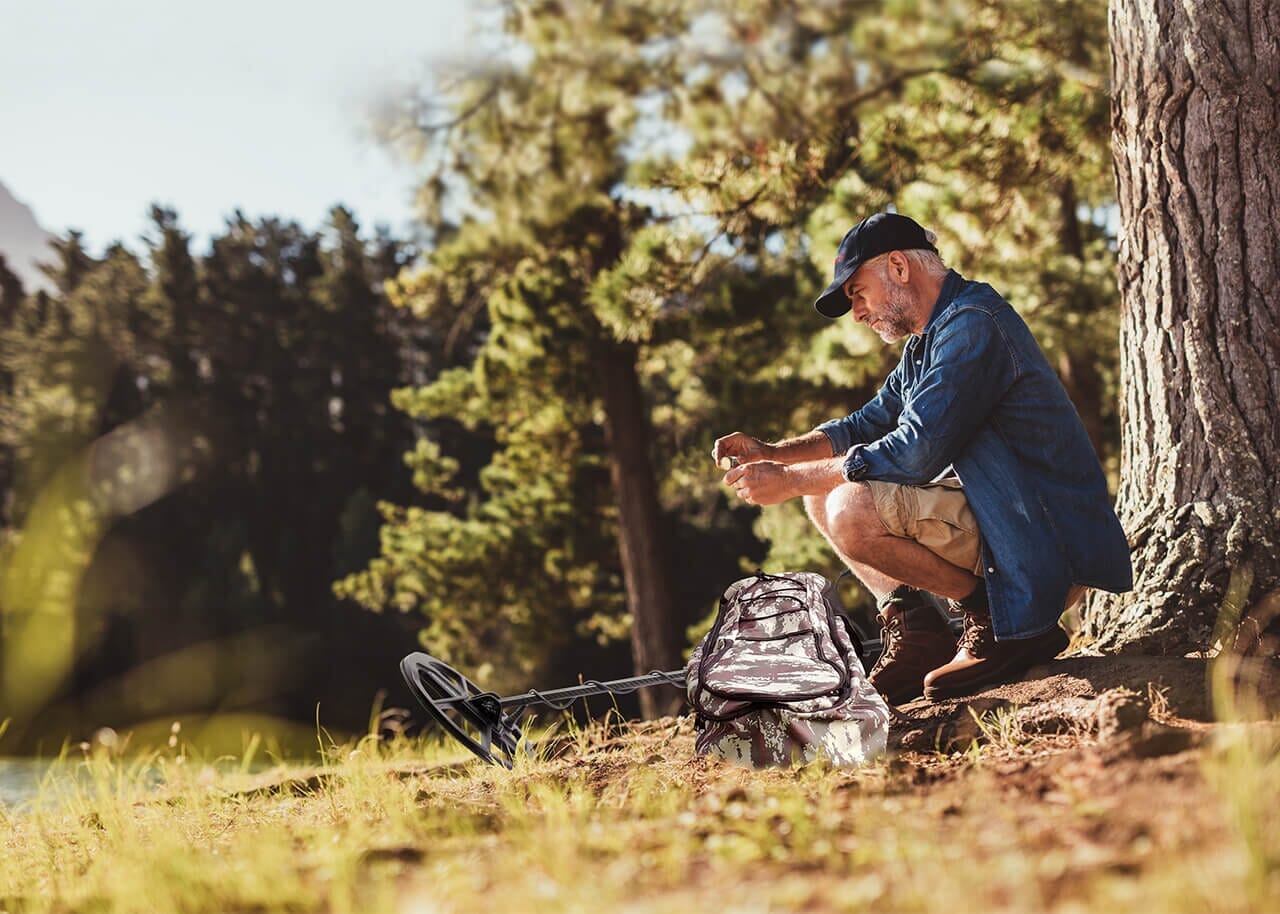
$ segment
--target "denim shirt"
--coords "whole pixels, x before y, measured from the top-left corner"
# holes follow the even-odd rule
[[[846,475],[851,479],[875,479],[907,485],[925,485],[951,466],[959,477],[983,537],[982,555],[994,629],[998,639],[1030,638],[1055,626],[1073,583],[1120,593],[1133,587],[1127,540],[1113,509],[1102,471],[1081,420],[1024,321],[990,285],[968,281],[951,270],[923,333],[909,338],[900,361],[873,399],[853,414],[818,426],[832,442],[833,454],[847,454]]]

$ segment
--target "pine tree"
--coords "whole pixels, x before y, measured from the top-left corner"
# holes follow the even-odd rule
[[[12,326],[26,293],[21,280],[9,267],[2,253],[0,253],[0,328],[8,328]]]
[[[585,625],[608,635],[622,606],[615,575],[625,579],[635,668],[645,670],[674,660],[691,606],[675,604],[663,543],[722,542],[752,514],[729,508],[707,456],[713,436],[739,426],[767,437],[805,430],[869,397],[893,359],[857,327],[822,322],[811,309],[838,239],[852,222],[891,203],[934,225],[953,242],[956,263],[1002,285],[1040,327],[1105,439],[1105,372],[1085,378],[1109,318],[1107,239],[1079,211],[1105,202],[1105,81],[1101,75],[1100,2],[1019,3],[1001,11],[979,3],[796,4],[708,2],[697,4],[513,2],[504,7],[505,62],[456,77],[447,106],[412,109],[413,136],[436,168],[421,190],[436,242],[424,268],[401,279],[397,299],[414,313],[464,326],[489,321],[473,363],[397,400],[404,409],[492,433],[498,447],[476,500],[451,477],[456,466],[437,442],[422,443],[414,457],[418,483],[426,492],[456,498],[452,510],[391,509],[380,558],[342,587],[369,605],[421,610],[429,621],[423,637],[436,653],[480,656],[498,645],[530,662],[547,651],[550,634]],[[770,563],[832,566],[794,504],[765,514],[756,532],[775,543]],[[701,561],[689,575],[705,587],[717,571]],[[734,538],[739,555],[753,554],[750,544]]]
[[[372,247],[361,240],[354,215],[339,208],[325,235],[280,220],[233,217],[208,256],[196,258],[174,212],[156,207],[146,260],[117,244],[91,259],[74,236],[64,240],[53,291],[20,299],[0,333],[8,390],[0,391],[0,469],[4,512],[0,540],[0,664],[4,705],[16,718],[13,733],[34,739],[39,728],[77,728],[73,703],[51,704],[62,689],[94,690],[104,677],[126,676],[114,686],[109,713],[121,720],[155,700],[202,702],[209,708],[248,681],[266,696],[277,690],[272,672],[235,648],[289,632],[281,659],[300,662],[288,686],[306,697],[291,710],[284,695],[273,695],[276,706],[309,717],[317,700],[359,726],[398,649],[396,629],[339,606],[328,585],[374,547],[375,498],[407,496],[400,455],[413,441],[408,419],[389,409],[390,390],[413,379],[401,360],[417,339],[396,324],[379,282],[405,257],[401,244],[383,232]],[[208,660],[199,690],[176,689],[163,679],[166,651],[177,651],[201,641]],[[353,631],[373,631],[381,638],[350,643]],[[247,628],[286,625],[246,639]],[[128,674],[131,661],[153,661]]]

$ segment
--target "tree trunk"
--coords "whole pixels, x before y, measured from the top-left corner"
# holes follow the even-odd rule
[[[603,343],[597,357],[604,399],[612,481],[619,511],[618,532],[622,565],[632,623],[630,634],[634,669],[638,676],[654,670],[670,671],[680,667],[679,634],[676,630],[655,478],[649,452],[651,433],[636,369],[637,348],[631,344]],[[644,689],[640,695],[642,716],[651,718],[670,711],[678,698],[672,689]]]
[[[1257,603],[1280,582],[1280,414],[1275,406],[1280,393],[1280,166],[1274,137],[1280,124],[1280,6],[1271,0],[1188,0],[1113,0],[1110,21],[1113,71],[1113,146],[1122,230],[1120,242],[1122,466],[1118,510],[1134,549],[1135,591],[1127,596],[1095,598],[1086,616],[1085,628],[1099,646],[1175,654],[1213,646],[1216,625]]]

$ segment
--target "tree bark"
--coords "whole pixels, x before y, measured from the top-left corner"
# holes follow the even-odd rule
[[[674,612],[655,477],[649,451],[651,440],[650,427],[636,368],[637,350],[633,344],[602,343],[596,361],[602,382],[612,481],[619,511],[618,532],[622,567],[632,621],[630,635],[634,669],[638,676],[654,670],[671,671],[682,666]],[[648,719],[670,711],[679,699],[672,689],[645,689],[640,692],[641,714]]]
[[[1113,149],[1122,229],[1120,241],[1122,466],[1117,508],[1134,550],[1135,590],[1126,596],[1094,598],[1084,624],[1097,646],[1173,654],[1207,648],[1228,632],[1214,629],[1280,585],[1280,414],[1275,407],[1280,390],[1280,171],[1275,138],[1280,122],[1280,6],[1271,0],[1113,0],[1111,11]]]

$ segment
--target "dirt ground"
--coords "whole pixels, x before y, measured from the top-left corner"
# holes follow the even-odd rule
[[[931,703],[920,699],[901,707],[892,727],[891,747],[903,751],[947,752],[968,747],[975,738],[998,743],[984,732],[977,719],[1008,716],[1022,737],[1065,735],[1121,742],[1137,755],[1166,755],[1178,748],[1188,748],[1205,734],[1204,724],[1212,720],[1207,661],[1189,657],[1068,657],[1033,669],[1020,681],[992,688],[961,699]]]
[[[395,794],[383,786],[374,805],[369,788],[387,773],[412,795],[395,837],[381,819],[356,843],[359,861],[396,859],[397,910],[475,910],[480,905],[538,912],[626,910],[642,914],[690,911],[921,912],[1248,912],[1280,910],[1280,825],[1271,815],[1280,805],[1280,726],[1273,721],[1215,722],[1205,659],[1075,656],[1031,670],[1023,680],[950,702],[910,702],[895,713],[887,760],[864,768],[751,771],[695,754],[691,714],[645,722],[598,720],[586,729],[543,740],[535,760],[510,772],[466,760],[396,764],[375,777],[337,768],[272,777],[227,797],[265,814],[283,803],[299,817],[327,815],[327,810],[391,808]],[[343,812],[323,832],[358,820]]]
[[[1258,778],[1275,779],[1276,725],[1266,722],[1228,724],[1213,721],[1205,659],[1139,657],[1075,657],[1031,670],[1024,680],[940,704],[918,700],[899,708],[891,730],[889,763],[875,772],[862,772],[847,788],[863,800],[878,797],[893,803],[904,829],[922,836],[953,835],[962,860],[964,842],[973,842],[972,867],[1004,866],[1019,858],[1036,877],[1035,908],[1105,910],[1112,903],[1134,910],[1255,910],[1258,898],[1273,898],[1270,875],[1253,893],[1220,892],[1218,879],[1239,887],[1252,876],[1250,859],[1274,875],[1274,829],[1249,828],[1251,811],[1266,817],[1276,790],[1251,794],[1249,785]],[[705,779],[708,792],[724,788],[719,764],[692,758],[692,727],[687,717],[629,726],[616,742],[631,744],[612,761],[610,741],[598,743],[580,757],[563,759],[570,767],[589,766],[601,786],[626,775],[640,741],[651,741],[651,764],[679,764],[683,778]],[[1251,754],[1248,771],[1233,769],[1221,756],[1244,729],[1265,735],[1263,755]],[[985,896],[994,910],[1008,907],[997,894]],[[855,816],[860,803],[851,795],[846,809]],[[1188,896],[1187,880],[1200,888]]]

